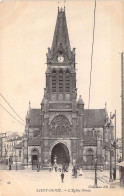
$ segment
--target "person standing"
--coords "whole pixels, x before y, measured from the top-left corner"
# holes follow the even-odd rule
[[[103,166],[101,165],[100,170],[102,173],[103,169]]]
[[[113,179],[115,182],[116,175],[116,171],[114,167],[113,172]]]
[[[11,170],[11,164],[9,164],[9,170]]]
[[[40,166],[41,165],[37,164],[37,172],[41,171],[40,170]]]
[[[61,175],[61,179],[63,184],[64,177],[64,173],[62,171]]]

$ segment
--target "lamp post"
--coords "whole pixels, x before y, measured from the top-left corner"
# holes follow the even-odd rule
[[[95,157],[94,161],[95,173],[95,179],[94,186],[97,187],[97,157]]]
[[[115,178],[114,178],[116,181],[116,109],[115,112],[111,117],[112,120],[114,117],[115,121],[115,140],[113,144],[114,149],[115,153],[115,157],[114,162],[115,160],[115,166],[114,171],[115,173],[114,174]]]
[[[97,140],[98,132],[96,135],[96,158],[95,156],[94,161],[95,173],[95,177],[94,186],[97,187]]]
[[[116,109],[115,112],[115,147],[114,145],[115,149],[115,181],[116,179]]]
[[[112,154],[111,143],[111,139],[110,142],[110,180],[108,181],[112,182]],[[110,134],[111,134],[111,133],[110,132]]]
[[[112,182],[112,144],[111,146],[112,138],[111,139],[112,135],[111,130],[112,132],[111,127],[111,120],[110,121],[110,122],[108,126],[110,129],[110,137],[109,135],[110,139],[109,137],[110,141],[110,177],[109,181]],[[110,120],[111,118],[111,117],[110,115]]]
[[[110,130],[109,139],[109,143],[110,147],[109,145],[110,155],[110,177],[109,182],[112,182],[112,150],[111,146],[112,148],[111,144],[112,140],[111,135],[112,137],[111,128],[111,112],[110,114],[110,120],[107,124],[107,126]]]

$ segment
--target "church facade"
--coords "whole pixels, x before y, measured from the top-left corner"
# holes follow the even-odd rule
[[[83,168],[90,169],[94,168],[94,160],[97,159],[97,163],[99,166],[103,165],[107,167],[110,161],[110,139],[114,139],[114,129],[111,121],[108,126],[109,119],[106,108],[100,109],[85,109],[83,100],[81,96],[77,99],[76,76],[75,47],[71,50],[68,31],[65,12],[66,9],[58,8],[58,12],[56,24],[51,48],[48,48],[47,56],[46,81],[46,85],[44,91],[44,96],[41,103],[41,108],[37,109],[33,109],[29,105],[29,109],[27,113],[25,131],[22,142],[22,156],[21,163],[29,168],[36,169],[36,165],[39,164],[42,168],[46,168],[54,164],[55,156],[57,164],[70,164],[79,166],[83,166]]]

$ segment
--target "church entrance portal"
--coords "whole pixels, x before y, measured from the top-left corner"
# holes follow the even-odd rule
[[[32,152],[32,170],[36,170],[37,169],[38,159],[38,150],[37,149],[33,149]]]
[[[59,164],[63,164],[61,165],[68,164],[69,164],[70,160],[69,153],[69,151],[66,145],[62,143],[59,143],[55,145],[52,150],[51,157],[51,163],[54,164],[55,156],[56,158],[56,163]]]
[[[38,159],[37,155],[32,155],[32,170],[36,170],[37,168]]]

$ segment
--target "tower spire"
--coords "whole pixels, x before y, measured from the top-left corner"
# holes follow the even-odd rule
[[[68,56],[69,58],[71,54],[70,40],[69,39],[67,24],[66,20],[65,9],[58,7],[58,14],[56,22],[56,25],[54,33],[52,45],[51,50],[51,55],[53,56],[55,55],[57,51],[60,46],[60,44]],[[60,5],[60,1],[58,1],[59,7]],[[64,3],[65,5],[65,0],[63,1]]]

